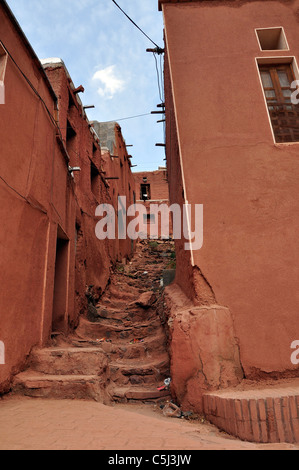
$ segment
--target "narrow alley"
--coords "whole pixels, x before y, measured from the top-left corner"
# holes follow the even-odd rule
[[[99,301],[90,299],[87,317],[81,319],[80,324],[74,334],[69,337],[59,334],[52,334],[52,347],[34,350],[31,354],[27,369],[15,378],[12,393],[2,397],[0,411],[1,440],[0,449],[15,450],[27,449],[42,450],[235,450],[295,450],[299,447],[289,444],[258,444],[242,442],[221,431],[200,416],[193,413],[182,414],[181,418],[171,417],[163,412],[167,404],[173,402],[169,389],[163,390],[163,382],[169,375],[169,361],[166,332],[163,326],[163,298],[163,281],[175,266],[175,257],[172,242],[150,241],[139,241],[134,258],[127,264],[118,264],[107,290]]]
[[[81,2],[78,9],[71,0],[59,3],[34,0],[0,0],[0,221],[0,450],[104,450],[109,451],[276,450],[299,450],[299,301],[298,290],[299,164],[297,148],[299,141],[299,61],[298,22],[299,0],[218,0],[104,0],[100,2]]]
[[[175,255],[173,241],[138,241],[136,252],[131,261],[126,264],[117,264],[109,286],[98,301],[89,295],[89,305],[87,315],[81,317],[79,325],[73,334],[67,335],[52,333],[52,347],[33,350],[27,364],[27,369],[16,376],[13,388],[13,392],[40,398],[89,398],[106,403],[117,402],[157,400],[170,397],[169,390],[159,390],[170,376],[170,368],[166,336],[159,313],[162,308],[161,299],[164,280],[173,270],[175,263]]]

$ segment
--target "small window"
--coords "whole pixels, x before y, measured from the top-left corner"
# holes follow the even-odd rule
[[[141,200],[146,201],[151,199],[151,195],[150,186],[149,184],[141,184]]]
[[[286,38],[284,31],[282,27],[277,27],[279,28],[275,28],[257,29],[256,31],[260,45],[261,50],[288,50],[288,46]]]
[[[292,92],[291,85],[295,78],[293,68],[291,64],[259,64],[259,70],[265,97],[272,126],[275,139],[277,143],[292,142],[299,142],[299,106],[292,103],[291,98]]]

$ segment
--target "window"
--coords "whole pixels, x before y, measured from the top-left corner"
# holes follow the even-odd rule
[[[274,28],[257,29],[256,31],[258,38],[261,50],[288,50],[288,46],[286,38],[284,31],[282,27]]]
[[[260,74],[265,96],[274,134],[276,142],[280,143],[287,142],[299,142],[299,107],[291,103],[291,96],[293,91],[290,86],[295,79],[292,64],[260,64],[259,67]]]
[[[146,201],[146,200],[150,200],[151,198],[150,184],[141,184],[141,200]]]

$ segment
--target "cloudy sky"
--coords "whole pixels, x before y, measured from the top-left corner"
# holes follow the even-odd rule
[[[138,165],[133,171],[154,170],[165,164],[164,160],[165,156],[164,149],[154,144],[164,142],[163,124],[156,122],[162,119],[161,115],[150,115],[161,101],[155,61],[153,53],[147,53],[145,49],[156,47],[135,28],[111,0],[36,0],[8,0],[8,3],[39,58],[57,57],[63,59],[76,87],[82,84],[86,92],[80,95],[84,105],[94,104],[96,109],[87,111],[90,120],[106,121],[117,120],[122,128],[123,135],[128,145],[134,145],[127,150],[133,157],[132,163]],[[158,0],[116,0],[119,5],[157,45],[163,48],[163,24],[162,13],[158,11]],[[156,56],[159,73],[163,65],[160,60],[164,56]],[[121,120],[125,118],[145,114],[149,114],[135,119]]]

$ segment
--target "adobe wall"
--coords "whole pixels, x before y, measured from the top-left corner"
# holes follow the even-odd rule
[[[134,180],[131,171],[131,164],[126,149],[120,126],[115,123],[114,128],[114,154],[119,155],[118,159],[114,158],[101,147],[100,137],[96,132],[96,124],[88,121],[80,98],[76,91],[74,86],[64,65],[51,63],[44,66],[47,75],[58,97],[60,130],[70,158],[70,167],[80,167],[80,172],[74,172],[76,204],[76,230],[77,234],[76,253],[76,291],[76,308],[69,323],[74,327],[78,325],[79,314],[87,313],[88,302],[96,302],[106,288],[110,278],[110,269],[116,262],[132,256],[134,247],[129,239],[123,240],[98,240],[95,233],[96,225],[99,219],[95,216],[96,208],[103,203],[111,204],[117,214],[118,206],[118,194],[126,196],[128,205],[133,203]],[[70,138],[68,134],[69,129],[76,134]],[[118,179],[110,181],[110,177]],[[95,173],[91,179],[91,172]]]
[[[0,393],[8,388],[12,374],[19,371],[33,345],[43,343],[48,338],[52,328],[52,313],[57,232],[58,224],[69,239],[69,261],[66,282],[70,292],[74,290],[74,268],[73,264],[75,240],[74,234],[75,214],[74,184],[67,170],[68,162],[57,141],[55,125],[50,117],[55,115],[55,96],[43,72],[38,68],[36,59],[16,25],[12,21],[4,5],[0,6],[1,40],[11,55],[7,60],[5,79],[5,104],[0,106],[0,137],[1,141],[0,158],[0,214],[2,222],[2,228],[0,232],[0,281],[1,285],[0,306],[0,337],[5,346],[5,364],[0,366]],[[65,311],[74,311],[74,299],[70,296],[65,296]],[[15,61],[40,95],[39,99],[20,72],[13,60]]]
[[[132,165],[131,161],[131,157],[128,153],[125,140],[122,134],[121,126],[117,122],[109,123],[100,123],[95,121],[91,124],[99,137],[102,150],[102,162],[103,176],[109,195],[108,203],[113,205],[116,211],[118,210],[118,197],[126,197],[126,211],[134,202],[134,177],[131,169]],[[107,240],[110,255],[114,263],[125,261],[131,258],[135,249],[135,242],[128,238],[124,240],[116,238],[116,240]],[[107,129],[108,126],[110,134],[108,144],[107,142],[106,135],[103,129]],[[131,218],[126,218],[127,226]]]
[[[186,276],[179,270],[177,280],[187,294],[198,304],[213,302],[230,310],[240,351],[241,363],[247,378],[254,379],[298,376],[298,367],[292,365],[290,344],[298,337],[299,323],[298,319],[299,303],[297,288],[299,274],[297,233],[299,226],[298,178],[299,174],[298,144],[274,144],[255,59],[259,57],[299,57],[298,34],[298,15],[299,1],[288,2],[271,1],[235,2],[216,2],[210,1],[186,3],[163,2],[166,40],[170,65],[171,83],[166,83],[173,94],[181,160],[182,180],[185,186],[185,198],[190,204],[204,204],[204,244],[201,250],[193,253],[198,286],[195,279],[195,292],[190,292]],[[290,50],[264,52],[260,50],[254,28],[284,26]],[[177,186],[179,176],[173,170],[169,188]],[[211,299],[202,299],[203,284],[210,289]]]
[[[167,165],[169,185],[169,192],[170,204],[178,204],[181,208],[185,203],[185,192],[182,175],[180,160],[180,153],[176,125],[175,112],[172,91],[170,84],[170,74],[168,56],[166,50],[164,68],[165,86],[166,121],[166,145]],[[189,299],[194,299],[195,295],[193,271],[190,252],[183,249],[185,241],[181,238],[175,238],[176,258],[176,277],[175,281]],[[180,221],[183,222],[183,217]]]
[[[134,172],[135,186],[136,196],[137,202],[141,202],[141,194],[140,187],[143,182],[143,178],[147,178],[147,184],[150,184],[151,188],[151,200],[160,203],[169,201],[169,190],[167,178],[167,169],[160,169],[155,171],[141,172]]]
[[[135,185],[136,203],[144,206],[148,215],[154,210],[150,205],[160,206],[169,205],[169,190],[167,170],[168,169],[159,167],[159,169],[155,171],[135,172],[134,175]],[[162,238],[164,234],[166,237],[167,235],[172,236],[172,218],[170,212],[169,221],[169,228],[166,226],[164,230],[162,230],[162,213],[160,212],[158,216],[154,215],[155,219],[154,222],[149,218],[146,225],[148,238],[152,237],[151,236],[152,223],[155,224],[158,238]],[[141,185],[146,184],[150,185],[150,192],[148,200],[143,200],[141,192]]]
[[[1,40],[9,53],[4,79],[5,87],[5,104],[0,104],[0,215],[3,222],[0,232],[0,341],[5,345],[5,365],[0,357],[0,394],[9,390],[12,376],[21,370],[33,347],[48,345],[52,331],[66,334],[77,326],[80,314],[86,314],[89,304],[97,300],[109,282],[111,268],[118,261],[131,256],[135,246],[128,240],[97,240],[95,230],[98,219],[94,214],[98,205],[106,202],[113,205],[117,212],[117,188],[128,198],[128,205],[133,203],[134,182],[130,161],[113,163],[109,154],[109,162],[103,157],[99,139],[88,120],[75,87],[62,61],[45,63],[43,68],[8,7],[2,1],[0,9]],[[123,151],[125,159],[125,145],[119,125],[115,130],[115,140],[119,152]],[[80,167],[81,172],[71,172],[69,167]],[[105,178],[111,175],[119,178],[113,182]]]

